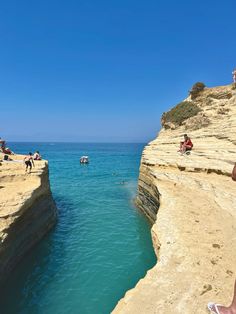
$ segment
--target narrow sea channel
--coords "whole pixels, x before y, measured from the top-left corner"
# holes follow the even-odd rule
[[[22,261],[12,274],[0,296],[0,314],[108,314],[127,290],[134,286],[156,262],[151,240],[150,225],[142,213],[134,207],[133,202],[136,192],[140,160],[144,144],[90,144],[60,143],[11,143],[12,149],[19,153],[27,153],[38,149],[45,159],[49,160],[51,187],[59,212],[58,224]],[[83,155],[89,155],[91,162],[87,165],[80,165],[79,158]]]

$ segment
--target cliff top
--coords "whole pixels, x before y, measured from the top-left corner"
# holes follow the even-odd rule
[[[31,198],[34,193],[34,198],[37,197],[37,192],[39,187],[41,187],[42,180],[45,175],[47,176],[48,170],[47,161],[35,161],[35,166],[30,174],[25,173],[25,166],[23,162],[24,155],[11,155],[12,161],[6,161],[0,162],[0,237],[2,242],[6,235],[6,230],[23,211],[26,200]],[[43,186],[40,190],[41,194],[43,189],[48,189],[48,182],[46,179]],[[4,154],[0,153],[0,160],[3,160],[3,155]]]
[[[190,107],[193,102],[201,109],[196,115],[187,119],[179,126],[168,124],[167,128],[163,127],[157,138],[148,145],[145,150],[143,156],[143,162],[152,165],[177,167],[182,170],[200,172],[213,172],[230,176],[232,170],[232,166],[236,160],[236,90],[232,89],[232,85],[222,86],[212,88],[205,88],[196,99],[192,100],[190,96],[184,100],[188,102]],[[181,155],[177,153],[178,148],[184,133],[188,134],[192,140],[194,145],[190,155]]]

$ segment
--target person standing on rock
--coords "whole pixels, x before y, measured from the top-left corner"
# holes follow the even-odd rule
[[[24,160],[26,167],[25,171],[26,173],[29,167],[29,173],[30,173],[32,169],[32,164],[34,167],[34,164],[33,157],[31,152],[29,152],[29,153],[24,159]]]
[[[233,73],[232,71],[233,78],[233,82],[236,83],[236,69],[234,69]]]
[[[236,282],[235,280],[234,289],[234,294],[232,302],[230,306],[228,307],[223,306],[223,305],[212,303],[213,302],[208,303],[208,308],[211,313],[218,314],[236,314]]]

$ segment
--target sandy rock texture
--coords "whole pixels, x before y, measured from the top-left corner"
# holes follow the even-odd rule
[[[54,201],[52,197],[49,183],[48,168],[48,163],[45,161],[35,161],[35,167],[30,174],[26,174],[23,162],[23,156],[18,155],[11,156],[15,161],[4,162],[0,162],[0,285],[4,282],[11,271],[32,246],[38,242],[49,230],[56,223],[57,211]],[[4,157],[0,153],[0,160]]]
[[[113,313],[136,313],[151,314],[155,313],[166,314],[170,313],[193,314],[208,313],[206,306],[209,301],[213,301],[227,305],[231,302],[234,282],[236,275],[236,183],[230,177],[236,157],[236,91],[231,85],[212,88],[207,88],[193,101],[203,110],[195,117],[189,118],[180,126],[161,130],[157,138],[146,146],[143,152],[140,170],[138,194],[138,205],[153,223],[152,232],[153,245],[159,261],[137,284],[135,288],[127,292],[114,309]],[[194,144],[193,150],[190,155],[182,155],[177,152],[180,140],[185,132],[190,136]],[[190,98],[186,100],[192,102]]]

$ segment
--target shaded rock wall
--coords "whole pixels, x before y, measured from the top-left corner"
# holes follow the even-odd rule
[[[153,183],[155,178],[149,168],[149,166],[144,163],[143,163],[141,168],[140,169],[138,188],[138,194],[136,202],[137,206],[143,211],[152,223],[154,223],[155,222],[160,203],[159,201],[160,193],[157,186]]]

